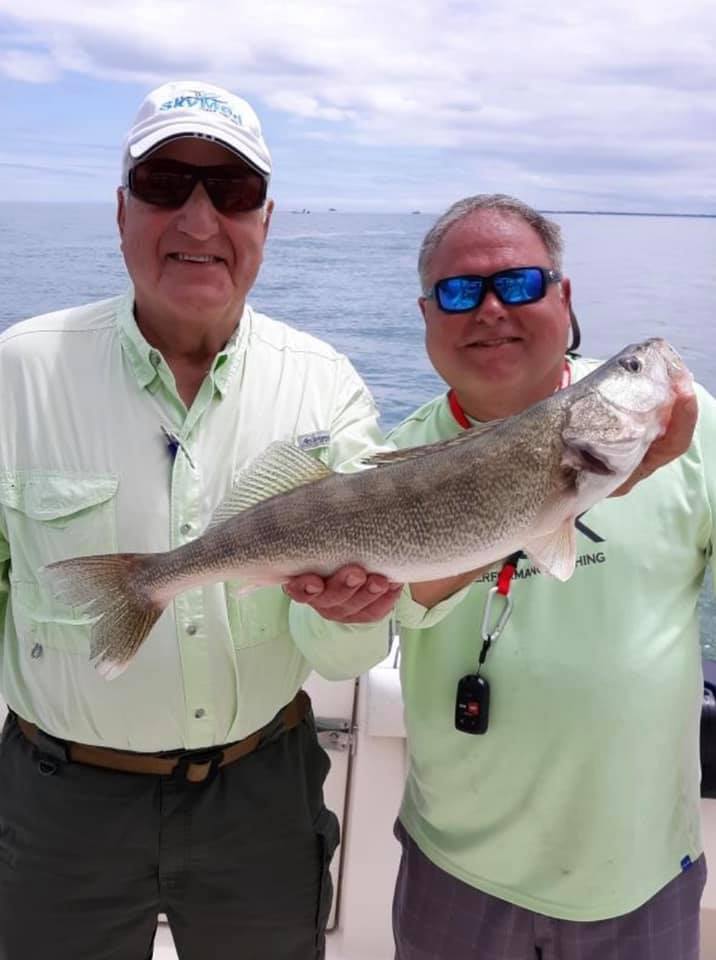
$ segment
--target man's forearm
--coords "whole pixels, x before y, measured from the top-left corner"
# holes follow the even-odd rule
[[[488,566],[447,578],[410,584],[410,590],[413,600],[428,609],[467,586],[491,567]]]

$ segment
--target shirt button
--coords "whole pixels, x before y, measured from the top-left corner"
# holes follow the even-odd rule
[[[161,357],[159,353],[153,350],[150,355],[150,362],[155,368],[158,367],[161,361]]]
[[[186,628],[186,632],[188,635],[193,636],[197,633],[197,626],[194,624],[189,624]]]
[[[31,650],[31,658],[35,659],[39,659],[43,654],[43,648],[42,643],[36,642]]]
[[[195,719],[200,719],[204,717],[206,713],[206,712],[204,708],[199,708],[195,710],[194,715]]]
[[[192,529],[192,525],[191,524],[187,522],[188,523],[183,523],[180,528],[180,532],[185,535],[189,533]]]

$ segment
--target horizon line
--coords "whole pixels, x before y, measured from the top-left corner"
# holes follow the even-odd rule
[[[543,214],[640,217],[687,218],[716,219],[716,212],[638,211],[603,210],[542,208],[537,206],[538,212]],[[303,215],[335,213],[353,215],[408,215],[439,216],[441,212],[417,210],[342,210],[332,207],[310,209],[305,207],[299,210],[294,207],[279,207],[275,212]],[[17,200],[0,199],[0,205],[40,205],[113,206],[114,200],[35,200],[31,199]]]

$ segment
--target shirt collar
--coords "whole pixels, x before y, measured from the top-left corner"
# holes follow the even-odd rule
[[[484,426],[485,422],[477,420],[468,414],[462,409],[454,389],[450,388],[445,396],[445,401],[450,412],[451,417],[455,423],[463,429],[480,426]],[[555,389],[555,393],[570,386],[573,380],[573,365],[571,357],[566,356],[564,361],[560,385]]]
[[[158,375],[158,369],[164,361],[160,351],[148,343],[142,334],[136,322],[134,314],[134,293],[131,289],[120,299],[116,317],[122,347],[140,388],[148,388],[155,380]],[[247,303],[236,329],[223,349],[216,355],[209,373],[216,389],[222,397],[226,395],[240,365],[248,341],[253,320],[253,311]]]

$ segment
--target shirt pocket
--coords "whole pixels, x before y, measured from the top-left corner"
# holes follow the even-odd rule
[[[230,581],[227,585],[227,602],[228,616],[233,642],[236,649],[241,649],[274,640],[279,637],[289,635],[288,613],[290,601],[279,586],[263,587],[241,596],[236,595],[241,585]]]
[[[40,645],[85,654],[89,651],[89,634],[93,620],[56,600],[38,582],[39,567],[65,558],[117,551],[116,497],[118,477],[104,474],[74,474],[34,472],[0,473],[0,506],[3,512],[10,550],[10,594],[11,614],[19,641],[34,650]]]

